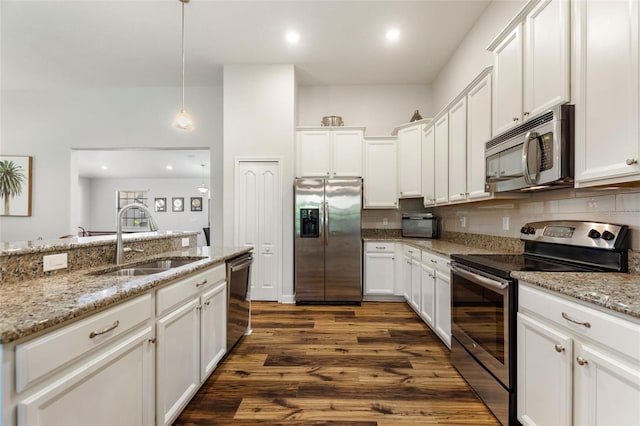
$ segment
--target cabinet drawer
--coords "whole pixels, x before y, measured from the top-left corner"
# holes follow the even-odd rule
[[[637,359],[640,353],[640,328],[637,324],[618,317],[612,314],[608,314],[555,295],[523,283],[519,283],[519,311],[528,311],[572,331],[576,335],[586,337],[597,343],[610,347],[632,358]],[[577,323],[588,323],[589,327]]]
[[[391,242],[383,242],[377,241],[379,242],[365,242],[365,252],[371,252],[369,253],[380,252],[388,252],[393,253],[395,250],[395,243]]]
[[[405,244],[404,243],[403,250],[404,256],[412,258],[413,260],[417,260],[420,261],[421,259],[421,250],[415,247]]]
[[[152,318],[152,309],[151,294],[146,294],[133,300],[116,306],[107,310],[25,343],[16,346],[16,391],[20,392],[49,373],[89,352],[114,340],[119,336]]]
[[[165,314],[168,310],[186,300],[196,295],[206,288],[212,285],[220,282],[226,280],[226,265],[223,264],[185,278],[173,284],[158,290],[157,297],[157,316],[159,317]]]
[[[444,274],[449,274],[450,270],[450,259],[445,257],[439,256],[427,251],[422,251],[422,263]]]

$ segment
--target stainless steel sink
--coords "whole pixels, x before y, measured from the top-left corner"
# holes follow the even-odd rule
[[[105,271],[94,272],[93,275],[120,276],[138,276],[149,275],[159,273],[195,262],[203,258],[172,258],[168,259],[147,262],[135,265],[127,265],[114,269],[110,268]]]

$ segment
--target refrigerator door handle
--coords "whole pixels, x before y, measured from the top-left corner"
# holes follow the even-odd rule
[[[324,206],[324,218],[325,222],[324,227],[325,238],[324,236],[325,241],[325,245],[327,245],[328,247],[329,241],[329,223],[330,225],[329,216],[329,204],[326,200],[323,204]]]

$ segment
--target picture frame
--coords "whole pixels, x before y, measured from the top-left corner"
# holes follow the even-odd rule
[[[175,212],[183,212],[184,210],[184,197],[173,197],[172,200],[172,211]]]
[[[154,211],[157,212],[167,212],[166,197],[158,197],[154,199]]]
[[[199,212],[203,211],[202,204],[202,197],[191,197],[190,199],[190,203],[191,211],[194,212]]]
[[[0,216],[15,216],[28,217],[32,216],[32,169],[33,157],[29,156],[14,156],[0,155]]]

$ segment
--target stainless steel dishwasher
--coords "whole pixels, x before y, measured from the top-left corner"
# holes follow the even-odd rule
[[[227,261],[228,296],[227,319],[227,353],[231,350],[248,330],[250,319],[250,275],[253,258],[251,253],[247,253]]]

